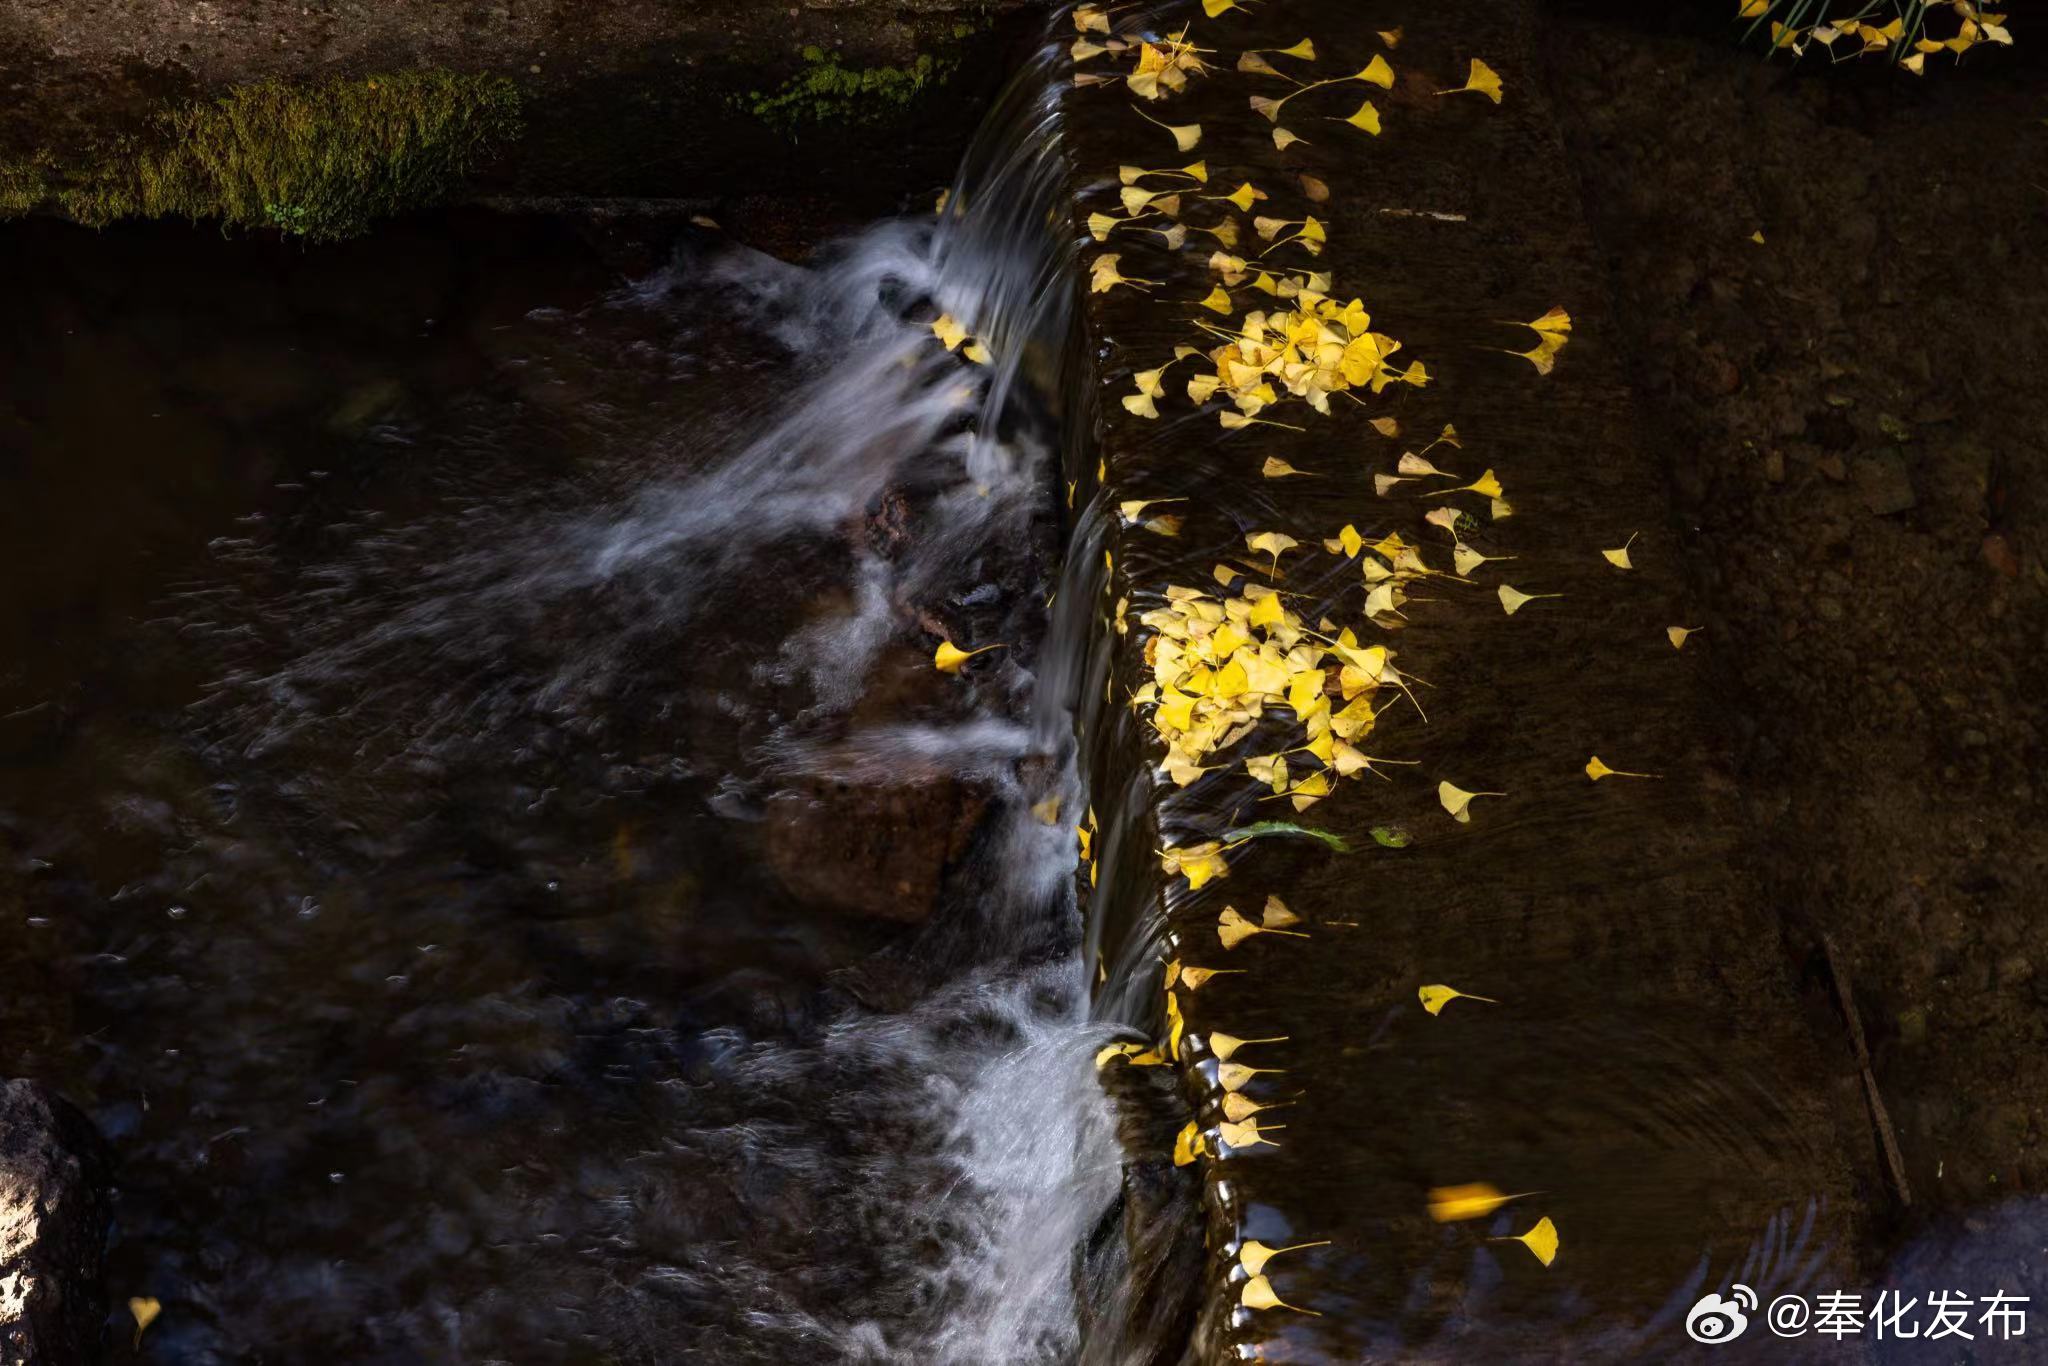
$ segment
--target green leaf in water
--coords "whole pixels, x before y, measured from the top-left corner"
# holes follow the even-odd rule
[[[1376,826],[1371,828],[1370,835],[1375,842],[1382,847],[1395,849],[1406,848],[1410,843],[1413,836],[1402,826]]]
[[[1227,831],[1224,838],[1227,842],[1233,844],[1259,838],[1278,836],[1295,836],[1311,838],[1322,842],[1336,852],[1349,853],[1351,848],[1346,841],[1331,832],[1304,827],[1290,822],[1278,821],[1262,821]]]

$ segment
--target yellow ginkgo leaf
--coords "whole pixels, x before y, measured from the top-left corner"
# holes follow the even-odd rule
[[[1131,106],[1141,117],[1169,132],[1174,137],[1178,151],[1185,152],[1194,150],[1201,140],[1203,127],[1198,123],[1185,125],[1170,125],[1145,113],[1142,109]]]
[[[1243,1038],[1219,1032],[1212,1032],[1208,1037],[1208,1047],[1222,1061],[1227,1061],[1239,1050],[1248,1045],[1289,1041],[1287,1036],[1275,1036],[1252,1039]]]
[[[1120,253],[1105,253],[1094,260],[1091,269],[1091,292],[1107,292],[1119,284],[1137,288],[1156,284],[1160,282],[1121,276],[1119,267]]]
[[[1317,477],[1314,472],[1299,470],[1287,462],[1276,457],[1268,457],[1262,467],[1262,476],[1266,478],[1280,478],[1290,476]]]
[[[1184,968],[1181,974],[1181,982],[1190,991],[1198,990],[1216,975],[1240,974],[1247,970],[1236,969]]]
[[[1305,38],[1290,47],[1276,50],[1276,55],[1285,56],[1308,61],[1316,61],[1317,54],[1312,39]]]
[[[933,661],[935,668],[944,673],[958,673],[965,662],[980,653],[1005,648],[1001,642],[969,651],[962,650],[949,640],[942,640],[935,653]]]
[[[1264,1133],[1287,1128],[1283,1125],[1261,1126],[1255,1118],[1240,1122],[1224,1122],[1218,1126],[1220,1136],[1225,1146],[1234,1149],[1241,1149],[1263,1144],[1276,1147],[1280,1145],[1265,1137]]]
[[[1439,1015],[1447,1004],[1454,999],[1466,999],[1491,1003],[1498,1003],[1495,999],[1471,995],[1442,984],[1429,984],[1418,988],[1418,996],[1423,1009],[1432,1016]],[[1484,794],[1467,794],[1468,800],[1470,795],[1488,795]]]
[[[1193,1164],[1202,1149],[1201,1137],[1198,1126],[1194,1121],[1188,1121],[1177,1134],[1173,1150],[1173,1163],[1177,1168]]]
[[[1630,547],[1640,533],[1632,533],[1622,547],[1614,549],[1604,549],[1600,553],[1610,564],[1625,570],[1634,569],[1629,554]]]
[[[1230,295],[1222,285],[1216,285],[1206,297],[1199,301],[1199,306],[1227,316],[1231,312],[1233,307]]]
[[[1231,203],[1241,211],[1249,211],[1254,203],[1266,199],[1266,194],[1248,181],[1243,183],[1228,195],[1222,196],[1202,196],[1203,198],[1216,199]]]
[[[1110,32],[1110,22],[1107,14],[1100,6],[1092,4],[1084,4],[1076,7],[1070,15],[1078,32],[1100,32],[1105,34]]]
[[[1282,1074],[1287,1069],[1269,1068],[1255,1068],[1235,1062],[1226,1062],[1218,1067],[1218,1083],[1222,1090],[1228,1093],[1238,1092],[1258,1074]]]
[[[1290,130],[1276,126],[1272,133],[1272,140],[1276,149],[1283,151],[1289,147],[1298,143],[1308,145],[1305,140]]]
[[[1382,132],[1382,125],[1380,115],[1373,103],[1369,100],[1363,100],[1358,110],[1351,115],[1340,120],[1376,136]]]
[[[1321,1316],[1319,1312],[1288,1304],[1280,1299],[1265,1275],[1254,1275],[1246,1282],[1240,1293],[1240,1304],[1245,1308],[1259,1310],[1282,1308],[1311,1316]]]
[[[966,359],[975,364],[988,365],[992,363],[993,357],[986,345],[978,340],[968,342],[968,345],[960,352]]]
[[[1492,469],[1487,469],[1476,481],[1450,492],[1474,492],[1489,498],[1499,498],[1504,492]]]
[[[1076,38],[1069,48],[1071,59],[1077,63],[1085,62],[1108,51],[1106,47],[1083,38]]]
[[[1705,628],[1689,628],[1678,626],[1671,626],[1666,628],[1665,632],[1674,650],[1682,650],[1691,635],[1701,633]]]
[[[1589,779],[1596,782],[1608,776],[1620,776],[1638,778],[1655,778],[1659,775],[1610,769],[1597,755],[1590,758],[1584,768]]]
[[[1142,418],[1157,419],[1159,415],[1152,394],[1140,392],[1122,397],[1121,404],[1128,411]]]
[[[1247,51],[1241,55],[1236,66],[1237,71],[1244,74],[1265,75],[1284,78],[1279,71],[1266,62],[1262,54],[1256,51]]]
[[[1390,30],[1378,31],[1377,35],[1384,45],[1390,49],[1398,48],[1404,30],[1398,26]]]
[[[1233,907],[1225,907],[1218,920],[1218,936],[1225,949],[1232,949],[1250,937],[1260,934],[1276,934],[1303,938],[1310,937],[1304,932],[1272,928],[1249,921]]]
[[[138,1352],[144,1331],[157,1319],[161,1312],[161,1305],[159,1300],[153,1297],[134,1297],[129,1299],[128,1306],[135,1323],[134,1346]]]
[[[1471,59],[1467,83],[1455,89],[1437,91],[1439,95],[1455,93],[1478,93],[1486,96],[1497,105],[1502,101],[1503,86],[1500,76],[1482,60]]]
[[[1353,79],[1378,86],[1385,89],[1391,89],[1394,81],[1394,71],[1384,57],[1376,54],[1364,69],[1357,73]]]
[[[1273,563],[1271,572],[1277,576],[1280,556],[1287,550],[1296,547],[1299,543],[1292,537],[1278,531],[1270,531],[1251,534],[1246,537],[1247,549],[1253,552],[1271,555]]]
[[[1202,0],[1202,7],[1206,17],[1214,19],[1229,11],[1244,8],[1235,0]]]
[[[1447,781],[1441,781],[1438,790],[1439,800],[1446,812],[1461,823],[1470,823],[1469,804],[1474,798],[1484,796],[1506,796],[1500,792],[1478,792],[1466,791]]]
[[[1391,439],[1399,435],[1401,428],[1397,420],[1391,417],[1377,417],[1370,420],[1370,425],[1383,436]]]
[[[1488,1183],[1470,1183],[1433,1188],[1427,1194],[1428,1213],[1438,1223],[1463,1221],[1486,1217],[1509,1202],[1537,1192],[1523,1192],[1509,1196]]]
[[[1238,1122],[1265,1111],[1288,1107],[1292,1102],[1262,1103],[1241,1093],[1225,1092],[1219,1104],[1227,1120]]]
[[[954,351],[969,335],[965,327],[950,315],[943,313],[929,325],[934,335],[940,340],[947,351]]]
[[[1492,519],[1496,521],[1504,520],[1512,516],[1514,511],[1512,505],[1503,498],[1496,498],[1491,501],[1490,509]]]
[[[1329,1240],[1319,1240],[1275,1248],[1254,1240],[1243,1243],[1238,1256],[1239,1263],[1249,1275],[1256,1276],[1262,1274],[1265,1266],[1275,1256],[1292,1251],[1331,1245]]]
[[[1540,333],[1558,335],[1569,334],[1572,330],[1572,320],[1567,311],[1560,307],[1554,307],[1541,317],[1525,324]]]
[[[1454,548],[1453,555],[1455,569],[1459,576],[1467,577],[1481,564],[1492,561],[1514,559],[1515,557],[1485,555],[1460,541]]]
[[[1261,912],[1261,924],[1268,929],[1285,929],[1302,923],[1301,917],[1291,911],[1277,894],[1269,894]]]
[[[1548,598],[1559,598],[1564,595],[1556,593],[1536,594],[1524,593],[1507,584],[1501,584],[1497,590],[1499,599],[1506,614],[1512,616],[1528,602]]]
[[[1772,0],[1739,0],[1738,18],[1759,18],[1768,13]]]
[[[1559,1239],[1556,1228],[1551,1219],[1544,1217],[1526,1233],[1510,1238],[1495,1238],[1488,1241],[1513,1241],[1523,1243],[1543,1266],[1547,1267],[1553,1264],[1559,1248]]]

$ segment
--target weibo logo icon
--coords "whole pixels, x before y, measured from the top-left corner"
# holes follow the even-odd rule
[[[1756,1310],[1758,1301],[1755,1292],[1746,1285],[1738,1283],[1732,1286],[1728,1298],[1713,1292],[1703,1296],[1688,1313],[1685,1324],[1686,1332],[1694,1341],[1709,1345],[1729,1342],[1741,1336],[1748,1326],[1748,1313]]]

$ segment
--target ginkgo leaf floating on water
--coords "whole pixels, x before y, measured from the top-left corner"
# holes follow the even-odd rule
[[[1190,1121],[1177,1133],[1173,1151],[1173,1162],[1176,1167],[1186,1166],[1193,1163],[1202,1150],[1202,1141],[1198,1125],[1194,1121]]]
[[[1225,907],[1218,920],[1218,936],[1225,949],[1232,949],[1250,937],[1260,934],[1277,934],[1303,938],[1310,937],[1304,932],[1270,927],[1250,921],[1233,907]]]
[[[1429,984],[1418,988],[1418,995],[1421,1006],[1431,1016],[1439,1015],[1452,999],[1465,999],[1489,1003],[1500,1003],[1494,999],[1462,992],[1443,984]],[[1495,794],[1466,794],[1468,800],[1471,795],[1499,795]]]
[[[1556,355],[1568,343],[1572,327],[1570,315],[1562,308],[1554,307],[1540,318],[1525,324],[1512,324],[1528,327],[1537,333],[1537,346],[1526,352],[1507,352],[1530,361],[1540,374],[1548,375],[1554,367]]]
[[[1218,1126],[1219,1134],[1224,1144],[1233,1149],[1242,1149],[1263,1144],[1278,1147],[1278,1143],[1264,1136],[1266,1132],[1284,1129],[1286,1125],[1260,1126],[1256,1119],[1250,1119],[1240,1122],[1224,1122]]]
[[[1001,642],[971,650],[962,650],[949,640],[942,640],[934,655],[934,667],[945,673],[958,673],[965,662],[980,653],[1006,648]]]
[[[1107,13],[1099,6],[1092,4],[1085,4],[1075,7],[1070,16],[1078,32],[1100,32],[1106,34],[1110,32],[1110,23]]]
[[[1601,555],[1611,564],[1621,569],[1630,570],[1634,568],[1630,559],[1629,550],[1639,533],[1632,533],[1624,544],[1620,548],[1602,550]]]
[[[1233,1093],[1239,1091],[1257,1075],[1284,1073],[1286,1069],[1272,1068],[1256,1068],[1234,1062],[1220,1064],[1218,1071],[1218,1083],[1222,1090]]]
[[[1213,1031],[1208,1037],[1208,1047],[1220,1061],[1228,1061],[1241,1049],[1249,1045],[1288,1042],[1288,1036],[1273,1036],[1249,1039]]]
[[[943,313],[930,324],[931,330],[949,353],[959,347],[969,336],[967,329],[949,314]]]
[[[1274,1248],[1255,1240],[1243,1242],[1238,1255],[1238,1261],[1248,1274],[1254,1276],[1261,1275],[1270,1260],[1282,1253],[1332,1245],[1330,1240],[1325,1239]]]
[[[1240,1293],[1240,1303],[1243,1307],[1256,1310],[1281,1308],[1312,1316],[1321,1316],[1319,1312],[1302,1308],[1282,1301],[1265,1275],[1255,1275],[1246,1282]]]
[[[1462,86],[1453,89],[1437,91],[1439,95],[1462,93],[1476,93],[1484,95],[1497,105],[1502,102],[1503,86],[1500,76],[1482,60],[1471,58],[1467,82]]]
[[[1091,292],[1104,293],[1119,285],[1142,289],[1147,286],[1158,285],[1159,281],[1147,280],[1123,276],[1120,272],[1119,265],[1121,257],[1119,253],[1105,253],[1094,260],[1091,269]]]
[[[1182,982],[1190,992],[1196,991],[1216,976],[1230,974],[1241,974],[1247,970],[1240,969],[1184,968],[1181,975]]]
[[[1495,1242],[1506,1241],[1519,1242],[1526,1246],[1542,1265],[1547,1267],[1553,1264],[1559,1249],[1559,1237],[1555,1226],[1551,1219],[1544,1217],[1526,1233],[1512,1237],[1488,1239]]]
[[[1536,1192],[1527,1192],[1509,1195],[1486,1183],[1470,1183],[1433,1188],[1427,1193],[1427,1208],[1432,1219],[1438,1223],[1463,1221],[1486,1217],[1510,1202]]]
[[[1624,771],[1611,768],[1596,755],[1589,759],[1585,767],[1586,775],[1593,781],[1597,782],[1603,778],[1615,776],[1650,779],[1660,776],[1655,774]]]
[[[1187,877],[1191,890],[1197,890],[1213,878],[1227,876],[1229,871],[1228,863],[1222,855],[1220,842],[1210,841],[1183,848],[1169,848],[1161,851],[1160,855],[1163,871],[1170,876],[1177,874]]]
[[[1178,151],[1186,152],[1194,150],[1200,142],[1202,135],[1202,126],[1198,123],[1182,125],[1170,125],[1145,113],[1133,106],[1134,111],[1143,118],[1170,133],[1174,137]]]
[[[1292,1102],[1263,1103],[1237,1092],[1225,1092],[1219,1105],[1228,1121],[1238,1122],[1265,1111],[1285,1108]]]
[[[1261,468],[1262,477],[1270,479],[1292,476],[1309,477],[1317,477],[1314,472],[1301,470],[1276,457],[1268,457]]]
[[[1666,628],[1665,633],[1674,650],[1682,650],[1691,635],[1700,633],[1704,628],[1688,628],[1680,626],[1671,626]]]
[[[144,1332],[161,1314],[161,1303],[156,1297],[133,1297],[128,1300],[128,1307],[135,1324],[133,1343],[135,1350],[139,1351],[141,1340]]]
[[[1529,602],[1541,599],[1563,597],[1558,593],[1547,593],[1531,594],[1522,592],[1509,585],[1501,584],[1496,591],[1505,613],[1512,616],[1523,606]]]
[[[1438,791],[1440,803],[1448,814],[1461,823],[1469,823],[1470,818],[1469,805],[1473,799],[1484,796],[1501,797],[1507,795],[1500,792],[1479,792],[1467,791],[1447,781],[1440,781]]]

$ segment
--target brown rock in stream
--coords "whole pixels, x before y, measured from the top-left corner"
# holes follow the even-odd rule
[[[987,796],[966,784],[946,778],[898,786],[820,782],[780,794],[769,800],[763,842],[764,859],[792,894],[809,904],[882,919],[917,922],[933,912],[948,871],[964,855],[988,805]]]
[[[0,1361],[7,1366],[34,1363],[83,1363],[98,1359],[105,1311],[104,1259],[110,1212],[106,1194],[106,1167],[98,1135],[84,1115],[29,1080],[0,1081]]]

